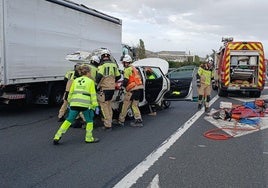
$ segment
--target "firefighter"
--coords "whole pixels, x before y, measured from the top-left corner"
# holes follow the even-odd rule
[[[124,68],[124,78],[122,86],[125,87],[126,93],[124,99],[123,104],[120,115],[119,116],[118,124],[122,126],[124,125],[126,115],[130,105],[132,109],[134,114],[135,121],[131,122],[131,126],[137,127],[141,127],[143,126],[141,114],[138,106],[140,98],[142,95],[143,89],[144,87],[141,78],[140,74],[137,69],[133,66],[131,65],[132,61],[132,59],[129,55],[125,55],[122,61]]]
[[[89,66],[91,70],[91,77],[94,81],[95,83],[96,79],[97,71],[98,71],[98,67],[100,63],[100,58],[96,55],[94,55],[90,58],[90,62]]]
[[[110,50],[104,49],[101,51],[100,64],[98,67],[98,73],[97,71],[96,81],[98,93],[98,101],[100,105],[102,114],[103,116],[103,120],[102,118],[104,125],[103,130],[108,131],[112,130],[112,120],[113,114],[112,107],[112,103],[111,101],[113,97],[115,89],[115,84],[121,77],[117,64],[111,61],[111,55],[109,51]]]
[[[78,69],[81,64],[80,63],[76,63],[78,64],[74,65],[74,69],[69,71],[65,74],[64,81],[66,81],[66,85],[65,90],[63,97],[63,103],[59,111],[58,116],[58,122],[63,122],[65,119],[65,117],[64,117],[67,111],[68,106],[68,102],[67,100],[70,88],[72,83],[75,78],[79,77],[79,73]]]
[[[79,113],[80,112],[82,112],[85,118],[86,122],[86,129],[85,142],[88,143],[95,143],[99,141],[99,139],[98,138],[94,138],[92,134],[93,127],[93,123],[94,111],[98,111],[98,106],[96,94],[94,81],[88,77],[90,77],[90,68],[86,65],[82,65],[80,68],[81,77],[75,79],[72,84],[69,92],[68,99],[67,99],[70,105],[70,110],[68,116],[64,122],[62,124],[56,133],[53,140],[54,145],[57,145],[62,136],[62,134],[66,132],[70,126],[72,124]]]
[[[153,71],[151,67],[145,67],[144,71],[145,69],[146,79],[149,80],[155,80],[157,77]],[[149,105],[149,110],[151,112],[147,115],[156,116],[157,112],[156,114],[156,107],[153,105]]]
[[[152,69],[150,67],[146,67],[145,69],[146,75],[146,79],[152,80],[157,78],[156,77],[155,74],[154,74]]]
[[[205,63],[201,64],[199,68],[198,69],[196,76],[197,85],[198,95],[198,109],[199,111],[202,107],[203,101],[205,104],[205,112],[209,112],[209,104],[211,96],[212,84],[213,80],[214,82],[213,65],[213,60],[210,56],[206,61]]]

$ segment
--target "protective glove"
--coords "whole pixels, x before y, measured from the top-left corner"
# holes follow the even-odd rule
[[[99,115],[100,111],[99,107],[96,107],[95,110],[94,110],[96,115]]]

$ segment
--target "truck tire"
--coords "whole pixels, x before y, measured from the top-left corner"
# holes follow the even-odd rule
[[[49,105],[53,105],[54,107],[54,105],[58,106],[62,104],[63,100],[64,91],[62,87],[53,87],[53,88],[50,95],[49,100]]]

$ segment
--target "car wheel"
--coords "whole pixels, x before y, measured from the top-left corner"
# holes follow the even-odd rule
[[[170,107],[171,103],[171,101],[163,100],[162,105],[163,108],[166,109]]]

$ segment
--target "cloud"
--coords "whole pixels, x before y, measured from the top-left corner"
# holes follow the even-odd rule
[[[123,1],[116,0],[112,1],[102,0],[72,0],[85,5],[89,7],[116,17],[122,19],[123,27],[122,39],[124,43],[137,44],[141,38],[144,41],[146,49],[154,51],[169,50],[178,51],[189,50],[197,55],[204,56],[211,53],[211,49],[218,49],[222,44],[220,39],[224,36],[232,36],[236,40],[255,40],[263,42],[264,47],[268,48],[268,40],[266,36],[268,29],[268,18],[267,13],[268,1],[262,0],[200,0],[201,1],[191,0],[186,1],[180,0],[147,0],[145,1],[141,0],[131,1],[127,0]]]

